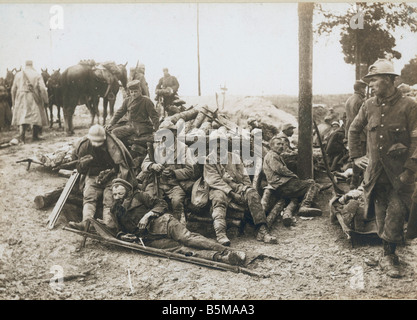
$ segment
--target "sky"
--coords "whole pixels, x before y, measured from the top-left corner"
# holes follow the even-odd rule
[[[56,11],[50,12],[52,4],[0,4],[0,76],[4,77],[7,69],[23,66],[27,59],[33,60],[35,69],[48,68],[48,72],[59,67],[61,71],[83,59],[93,59],[97,62],[114,61],[132,67],[139,61],[146,66],[146,77],[152,94],[165,66],[180,82],[179,96],[198,95],[197,48],[197,3],[79,4],[60,4],[63,10],[63,29],[51,29],[50,21],[56,22]],[[214,95],[224,84],[228,89],[227,94],[240,95],[272,95],[277,94],[298,95],[298,20],[297,3],[199,3],[199,15],[201,90],[203,95]],[[331,37],[317,38],[314,44],[313,57],[313,94],[328,94],[351,93],[354,79],[354,66],[344,63],[337,32]],[[395,60],[395,68],[399,72],[404,65],[417,54],[417,35],[399,31],[396,50],[400,51],[403,55],[401,60]],[[342,10],[346,8],[346,4],[327,4],[333,8]]]

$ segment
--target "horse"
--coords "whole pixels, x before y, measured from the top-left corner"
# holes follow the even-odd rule
[[[53,106],[55,105],[57,108],[57,113],[59,128],[61,128],[61,122],[60,111],[63,106],[63,94],[61,84],[61,78],[60,67],[58,70],[54,70],[47,82],[47,86],[49,103],[48,107],[50,112],[50,129],[53,125]]]
[[[127,72],[126,67],[127,63],[117,65],[113,62],[107,62],[100,65],[100,63],[94,70],[95,79],[94,83],[95,95],[93,99],[93,104],[95,104],[94,110],[98,109],[98,105],[100,97],[103,98],[103,124],[104,126],[106,121],[107,115],[107,107],[109,103],[110,109],[110,116],[112,117],[114,114],[114,107],[117,94],[119,90],[120,85],[126,89],[127,83]],[[99,117],[99,114],[96,115]]]
[[[46,86],[47,84],[47,83],[50,77],[50,73],[49,75],[47,68],[45,70],[41,68],[41,75]]]
[[[86,105],[90,112],[92,120],[91,121],[91,126],[94,122],[94,118],[95,114],[98,114],[98,107],[95,111],[95,106],[92,102],[92,98],[95,94],[94,85],[93,81],[94,77],[93,71],[90,65],[80,63],[69,67],[62,73],[60,80],[63,96],[64,127],[67,135],[74,135],[73,116],[76,106],[82,103]]]
[[[6,89],[8,94],[8,98],[7,99],[10,106],[12,106],[12,98],[11,91],[14,80],[15,74],[20,71],[21,71],[21,67],[18,71],[15,67],[11,70],[10,71],[7,67],[6,74],[6,76],[4,80],[4,85]]]

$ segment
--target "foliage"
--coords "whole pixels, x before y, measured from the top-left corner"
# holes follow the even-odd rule
[[[410,60],[408,64],[407,63],[401,71],[401,78],[404,83],[411,85],[417,84],[417,54],[416,57]]]

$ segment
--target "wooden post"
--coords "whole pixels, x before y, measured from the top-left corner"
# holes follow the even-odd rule
[[[300,179],[309,179],[313,178],[313,166],[312,143],[312,69],[313,47],[313,29],[312,25],[313,15],[314,3],[298,3],[299,32],[299,101],[298,120],[299,124],[298,153],[298,160],[297,165],[298,175]]]

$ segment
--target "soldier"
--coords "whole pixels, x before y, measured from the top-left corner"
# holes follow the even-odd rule
[[[261,200],[258,193],[251,186],[251,181],[244,168],[243,164],[235,153],[228,152],[227,147],[228,143],[226,135],[214,130],[209,136],[210,144],[216,146],[206,158],[204,169],[204,179],[210,188],[209,195],[212,205],[212,211],[213,224],[217,240],[221,245],[230,246],[230,241],[226,234],[226,210],[231,200],[239,204],[248,205],[252,219],[257,229],[257,240],[267,243],[277,243],[277,239],[269,233],[266,223],[266,216],[261,204]],[[222,147],[224,151],[221,151]]]
[[[410,207],[411,195],[413,190],[414,174],[417,170],[417,165],[411,158],[417,146],[417,103],[409,97],[404,97],[393,83],[398,74],[394,72],[393,62],[385,59],[378,59],[374,64],[370,66],[368,74],[364,77],[375,96],[365,101],[358,114],[350,125],[348,140],[350,156],[353,160],[354,164],[365,171],[364,180],[365,215],[367,219],[376,218],[378,236],[383,240],[383,252],[379,262],[380,267],[391,277],[400,277],[399,260],[395,252],[397,244],[403,242],[403,230],[406,216]],[[363,156],[363,151],[360,146],[361,136],[367,126],[367,154]]]
[[[269,209],[267,205],[271,196],[287,198],[291,199],[290,203],[284,211],[283,216],[283,222],[285,226],[290,226],[293,220],[293,212],[298,205],[298,200],[302,199],[298,214],[302,216],[318,216],[323,213],[320,209],[311,207],[313,201],[319,190],[319,186],[312,180],[300,180],[295,173],[288,169],[283,159],[280,154],[284,151],[286,144],[285,139],[277,136],[270,140],[270,150],[265,157],[263,163],[263,170],[267,179],[268,185],[264,192],[262,199],[262,205],[266,211]]]
[[[345,105],[346,111],[346,115],[345,138],[347,139],[350,126],[352,122],[358,113],[360,108],[365,100],[365,91],[368,84],[362,80],[357,80],[354,85],[354,94],[347,100]],[[350,184],[350,188],[354,189],[358,187],[361,181],[360,174],[361,176],[362,170],[358,167],[353,164],[353,172],[352,179]],[[360,147],[362,151],[362,156],[366,154],[366,130],[361,134]]]
[[[144,96],[150,97],[148,84],[145,78],[145,66],[144,64],[140,64],[135,68],[131,68],[130,76],[131,80],[139,80],[140,82],[141,94]]]
[[[25,69],[16,74],[13,83],[11,91],[13,107],[13,112],[12,125],[18,125],[20,134],[18,139],[25,144],[25,133],[29,125],[33,125],[33,142],[41,139],[39,136],[42,126],[48,125],[48,120],[45,109],[48,104],[48,96],[46,87],[42,77],[33,67],[33,61],[27,60]]]
[[[140,237],[146,246],[155,247],[161,249],[171,248],[173,246],[177,247],[176,252],[215,261],[236,265],[243,265],[246,255],[241,251],[230,250],[213,240],[205,237],[197,233],[191,232],[172,215],[168,213],[168,207],[166,202],[160,198],[152,197],[148,194],[139,190],[133,190],[133,187],[126,181],[122,179],[114,179],[112,186],[112,190],[114,202],[111,211],[118,225],[118,232],[117,237],[125,241],[137,241]],[[170,239],[170,243],[159,241],[162,239]],[[179,244],[187,247],[182,247],[178,248]]]
[[[157,85],[155,91],[156,96],[157,94],[157,99],[158,101],[159,97],[163,97],[163,106],[166,111],[167,107],[169,107],[176,98],[177,92],[179,88],[179,83],[176,77],[169,74],[168,69],[169,68],[164,68],[163,71],[164,75],[159,81]]]
[[[110,214],[110,209],[112,202],[111,184],[112,178],[117,176],[131,182],[136,185],[137,183],[134,175],[131,170],[132,162],[130,155],[120,140],[110,134],[100,125],[93,125],[89,130],[88,135],[80,139],[75,146],[72,157],[75,160],[79,159],[76,168],[79,173],[83,175],[84,182],[83,193],[83,217],[82,222],[70,222],[70,226],[80,230],[84,230],[87,219],[93,218],[96,213],[97,201],[103,196],[103,222],[111,229],[115,229],[115,224]]]
[[[278,135],[281,139],[282,137],[286,143],[286,148],[285,146],[284,152],[291,153],[291,152],[296,150],[296,149],[292,144],[289,138],[294,134],[294,130],[296,127],[290,123],[287,123],[282,126],[282,130],[281,131]]]
[[[155,154],[155,159],[151,160],[149,153],[142,163],[142,170],[144,174],[148,174],[149,181],[146,185],[145,192],[155,196],[159,191],[160,197],[167,196],[171,201],[174,218],[185,222],[184,207],[184,201],[186,197],[186,192],[192,188],[194,176],[194,162],[191,154],[188,148],[183,142],[178,140],[176,136],[177,132],[176,126],[168,122],[162,122],[158,133],[166,132],[169,136],[165,136],[165,140],[161,134],[161,141],[156,143]],[[156,175],[159,183],[159,190],[155,190],[158,188],[155,184],[155,180],[150,178]]]
[[[111,130],[124,115],[128,114],[128,120],[127,124],[113,129],[112,133],[126,144],[127,144],[127,139],[135,135],[151,141],[153,140],[152,134],[158,129],[159,123],[159,118],[153,103],[149,98],[141,94],[140,83],[138,80],[133,80],[126,85],[130,93],[130,96],[124,100],[122,105],[114,115],[110,122],[108,129]]]

